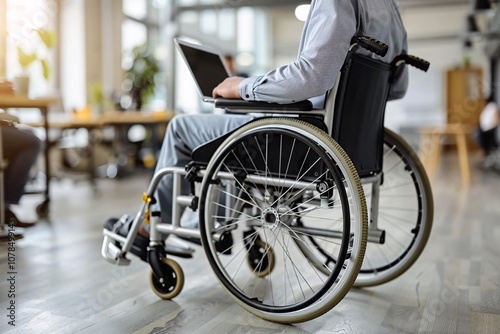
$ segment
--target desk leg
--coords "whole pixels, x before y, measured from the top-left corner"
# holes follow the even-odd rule
[[[470,182],[470,177],[469,162],[467,148],[466,138],[465,134],[461,133],[456,135],[457,147],[458,147],[460,163],[460,167],[462,176],[462,179],[464,186],[468,186]]]
[[[44,190],[45,197],[44,201],[39,205],[37,206],[36,211],[39,217],[43,218],[47,218],[49,213],[49,209],[50,195],[49,188],[51,175],[50,166],[50,159],[49,155],[50,151],[49,125],[48,120],[48,109],[45,107],[40,109],[42,115],[45,133],[44,162],[45,174],[46,172],[45,192]]]
[[[433,145],[433,136],[431,132],[424,131],[421,135],[419,147],[419,151],[418,155],[429,177],[431,177],[432,172],[431,167],[432,169],[433,150],[435,149]]]
[[[121,124],[113,124],[115,134],[114,136],[112,148],[113,154],[115,161],[108,163],[108,168],[113,167],[116,169],[114,172],[108,173],[108,177],[113,178],[119,178],[124,176],[127,174],[128,156],[126,152],[127,148],[127,135],[128,129],[127,125]]]
[[[437,175],[440,165],[441,156],[442,152],[443,139],[443,135],[439,133],[435,133],[432,138],[433,138],[433,143],[434,147],[432,164],[433,176],[434,177]]]
[[[118,154],[117,169],[118,177],[122,177],[127,175],[128,169],[128,153],[127,155],[128,147],[128,142],[127,144],[128,139],[127,135],[128,131],[128,126],[124,125],[118,125],[116,129],[118,133],[118,139],[117,156]]]

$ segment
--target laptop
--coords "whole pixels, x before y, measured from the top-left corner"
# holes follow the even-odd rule
[[[214,102],[212,95],[213,89],[220,83],[230,76],[222,56],[219,52],[208,47],[190,43],[180,39],[175,38],[174,41],[176,46],[188,67],[200,94],[204,102]]]

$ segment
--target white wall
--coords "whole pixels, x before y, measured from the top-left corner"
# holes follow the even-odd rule
[[[270,44],[272,47],[272,62],[268,65],[272,68],[274,68],[287,64],[296,60],[299,43],[304,22],[298,20],[295,17],[294,11],[295,7],[280,8],[269,10],[269,14],[271,25],[271,34],[268,34],[272,40]]]
[[[446,89],[445,76],[446,70],[463,65],[464,53],[462,46],[462,39],[458,36],[463,36],[465,29],[465,18],[470,9],[468,5],[426,8],[410,8],[402,10],[402,17],[408,32],[409,42],[409,53],[428,60],[432,65],[426,74],[411,67],[410,74],[410,84],[408,92],[405,98],[394,106],[389,107],[387,115],[387,124],[396,129],[400,126],[445,122],[446,116]],[[489,62],[484,53],[484,41],[476,41],[471,54],[472,64],[482,66],[484,73],[484,87],[488,89],[489,75],[488,77]]]
[[[113,90],[120,90],[123,74],[121,66],[121,25],[122,19],[121,0],[108,0],[104,2],[100,0],[74,0],[61,2],[61,35],[60,39],[61,49],[61,96],[65,111],[70,111],[75,108],[83,108],[88,102],[88,86],[98,83],[102,84],[105,95],[109,96]]]
[[[84,42],[85,38],[84,25],[84,0],[74,0],[72,1],[65,1],[61,7],[61,31],[60,42],[63,47],[61,49],[61,95],[65,110],[70,110],[73,108],[82,108],[86,103],[86,81],[85,46]]]

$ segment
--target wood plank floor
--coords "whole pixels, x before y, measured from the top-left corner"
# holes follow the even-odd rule
[[[391,282],[377,287],[352,290],[334,309],[314,321],[288,326],[267,322],[248,313],[236,304],[218,283],[201,250],[197,248],[195,259],[178,259],[185,272],[186,280],[182,293],[173,301],[162,301],[148,288],[148,266],[134,257],[130,266],[119,267],[111,265],[101,258],[102,224],[106,218],[137,210],[150,175],[135,176],[122,180],[99,180],[99,193],[95,194],[87,183],[68,180],[54,182],[50,222],[41,221],[37,226],[26,231],[25,238],[16,242],[15,257],[16,273],[16,316],[15,327],[8,325],[9,289],[6,244],[0,244],[0,333],[221,333],[500,333],[500,175],[482,172],[473,167],[472,184],[468,189],[461,186],[457,157],[447,155],[433,184],[435,203],[434,229],[423,255],[407,273]],[[33,208],[41,201],[37,196],[26,196],[18,212],[25,218],[34,218]]]

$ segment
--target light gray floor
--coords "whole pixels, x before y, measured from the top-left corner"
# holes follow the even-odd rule
[[[0,245],[0,333],[265,333],[500,333],[500,175],[480,172],[473,166],[472,185],[468,190],[461,187],[457,158],[449,155],[443,163],[439,175],[433,182],[436,209],[433,233],[422,256],[406,274],[382,286],[351,291],[338,306],[316,320],[292,326],[279,325],[256,318],[237,305],[218,283],[199,247],[194,259],[178,259],[187,276],[184,289],[174,301],[162,301],[148,287],[149,268],[134,256],[131,266],[115,267],[101,258],[102,224],[106,218],[138,210],[149,175],[130,177],[122,181],[100,180],[97,185],[101,192],[96,196],[87,182],[58,181],[53,184],[50,222],[40,222],[37,227],[27,230],[24,239],[16,241],[15,256],[16,275],[15,287],[16,327],[8,326],[9,289],[6,244]],[[26,197],[18,211],[23,218],[35,218],[33,210],[41,198],[35,196]]]

